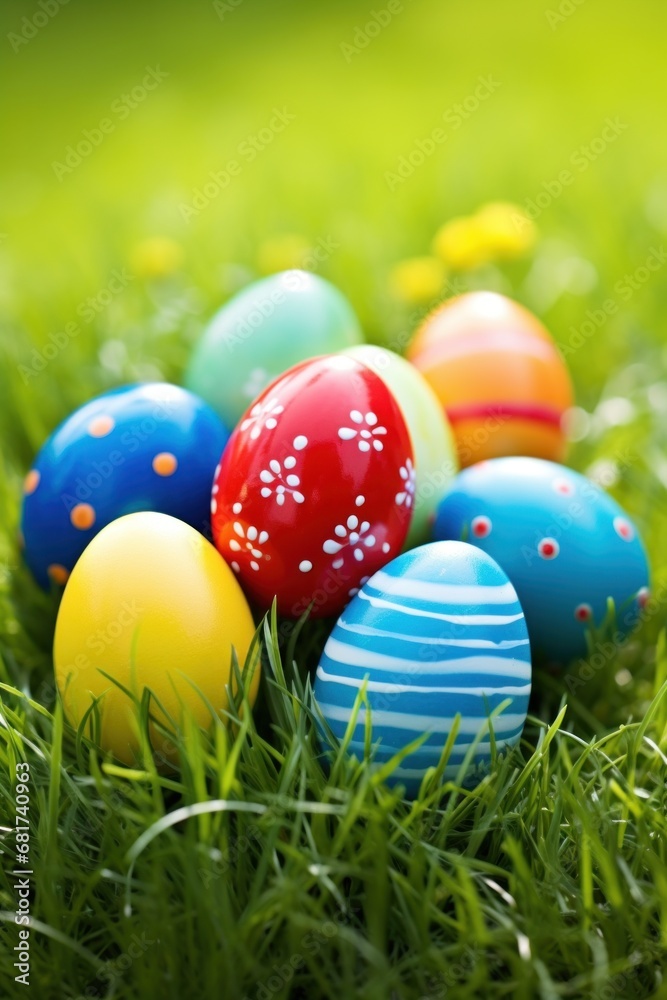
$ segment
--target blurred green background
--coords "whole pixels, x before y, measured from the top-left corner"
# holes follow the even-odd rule
[[[543,239],[535,257],[508,274],[476,273],[465,280],[507,289],[543,314],[559,342],[613,291],[614,282],[640,265],[667,230],[667,145],[661,141],[667,84],[662,68],[667,9],[656,0],[633,3],[562,0],[477,0],[473,3],[406,0],[366,47],[350,53],[356,34],[385,3],[273,4],[256,0],[210,3],[43,1],[51,16],[34,1],[4,4],[2,15],[3,154],[0,160],[0,313],[11,378],[23,412],[31,398],[54,421],[89,391],[137,374],[178,376],[188,342],[211,311],[256,270],[263,242],[287,232],[337,245],[319,270],[350,295],[372,338],[390,340],[410,317],[387,293],[387,272],[401,257],[425,254],[440,223],[499,197],[524,205],[568,168],[575,178],[536,218]],[[611,370],[661,340],[665,280],[659,273],[634,295],[602,333],[570,359],[584,405],[595,403]],[[16,365],[74,318],[82,302],[106,289],[113,270],[124,266],[134,278],[39,377],[24,387]],[[494,79],[498,88],[456,128],[444,124],[447,138],[409,178],[391,190],[385,175],[443,120],[443,115],[475,92],[480,77]],[[173,238],[182,250],[182,264],[168,284],[149,282],[133,264],[138,243],[155,236]],[[182,207],[234,158],[243,168],[197,215],[186,221]],[[268,126],[276,107],[295,117],[250,161],[239,154],[239,145]],[[55,166],[106,117],[112,130],[68,173]],[[582,169],[571,158],[601,135],[608,117],[627,127]],[[122,96],[141,86],[148,67],[158,68],[167,76],[129,108]]]

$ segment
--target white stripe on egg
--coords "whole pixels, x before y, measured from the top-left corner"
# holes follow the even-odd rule
[[[377,571],[371,581],[372,588],[393,596],[411,598],[434,602],[471,606],[489,604],[512,604],[518,602],[517,594],[511,583],[496,585],[471,585],[427,582],[420,580],[394,576],[382,571]]]
[[[481,697],[487,697],[497,695],[530,696],[531,683],[518,686],[507,685],[503,686],[497,686],[497,677],[493,677],[487,687],[460,687],[424,686],[376,681],[368,679],[366,685],[366,690],[382,693],[421,693],[432,694],[439,693],[457,695],[469,695]],[[364,678],[345,676],[327,673],[320,664],[317,670],[317,676],[323,681],[353,687],[359,690],[364,683]]]
[[[390,711],[376,710],[371,713],[369,720],[373,726],[404,730],[410,730],[420,734],[427,733],[449,734],[454,726],[455,717],[413,715]],[[493,721],[493,731],[495,735],[500,736],[523,726],[525,722],[525,713],[496,715],[493,719],[476,717],[460,718],[458,733],[473,736],[488,730],[489,722]],[[319,702],[319,707],[327,721],[336,721],[349,723],[351,715],[350,706],[340,706]],[[362,706],[358,712],[356,728],[366,724],[366,709]]]

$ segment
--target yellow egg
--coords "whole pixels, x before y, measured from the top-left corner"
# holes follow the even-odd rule
[[[234,574],[214,548],[198,531],[178,519],[158,513],[144,512],[127,515],[107,525],[90,543],[73,569],[59,608],[54,645],[55,675],[68,719],[76,728],[96,697],[99,701],[99,744],[127,764],[135,761],[140,745],[136,705],[118,684],[140,699],[146,687],[152,690],[165,712],[151,699],[151,714],[170,729],[182,731],[190,719],[205,729],[212,723],[211,707],[220,714],[229,707],[226,685],[232,683],[232,648],[242,669],[255,631],[250,610]],[[157,763],[178,757],[178,745],[151,722],[151,741]],[[259,681],[259,665],[255,663],[248,697],[253,704]],[[89,718],[86,733],[92,734]]]

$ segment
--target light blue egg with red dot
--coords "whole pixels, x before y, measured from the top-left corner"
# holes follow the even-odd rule
[[[314,693],[320,712],[336,738],[344,737],[361,686],[366,682],[374,761],[381,765],[423,734],[427,739],[393,770],[389,782],[404,784],[408,796],[415,796],[428,769],[436,767],[455,724],[459,727],[442,777],[473,783],[487,771],[492,758],[492,731],[498,753],[518,743],[526,718],[531,685],[530,643],[523,612],[515,590],[502,569],[482,550],[460,541],[434,542],[403,553],[368,579],[341,615],[326,644],[316,674]],[[360,759],[364,756],[367,709],[361,705],[348,749]],[[324,727],[319,737],[323,750],[329,749]]]
[[[634,524],[614,499],[585,477],[559,464],[530,457],[505,457],[486,461],[462,471],[438,509],[433,533],[436,539],[466,539],[496,559],[515,587],[526,616],[534,659],[561,665],[587,654],[587,633],[592,625],[601,626],[607,615],[609,597],[615,602],[617,631],[625,637],[637,623],[648,596],[649,570],[646,553]]]
[[[52,582],[62,586],[87,544],[107,523],[126,514],[141,511],[154,511],[175,516],[206,534],[210,531],[211,490],[217,465],[229,435],[215,411],[191,392],[164,382],[121,387],[100,396],[75,411],[54,432],[41,449],[25,481],[21,531],[26,561],[40,585],[46,589]]]

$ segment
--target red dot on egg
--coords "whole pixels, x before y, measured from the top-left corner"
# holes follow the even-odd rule
[[[550,560],[554,559],[559,555],[560,549],[558,542],[552,538],[543,538],[538,545],[538,553],[543,559]]]
[[[648,587],[642,587],[637,593],[637,600],[640,608],[644,608],[647,604],[650,597],[650,591]]]
[[[582,603],[577,606],[574,613],[575,619],[582,622],[586,622],[592,620],[592,609],[590,605],[585,603]]]
[[[491,519],[484,515],[481,515],[474,518],[471,523],[471,531],[473,536],[477,538],[482,538],[486,537],[491,533],[492,525]]]
[[[574,488],[571,482],[563,478],[558,478],[553,481],[553,489],[558,493],[565,495],[572,495],[574,492]]]
[[[629,521],[622,517],[616,517],[614,520],[613,525],[616,532],[624,541],[632,541],[635,536],[634,528]]]

